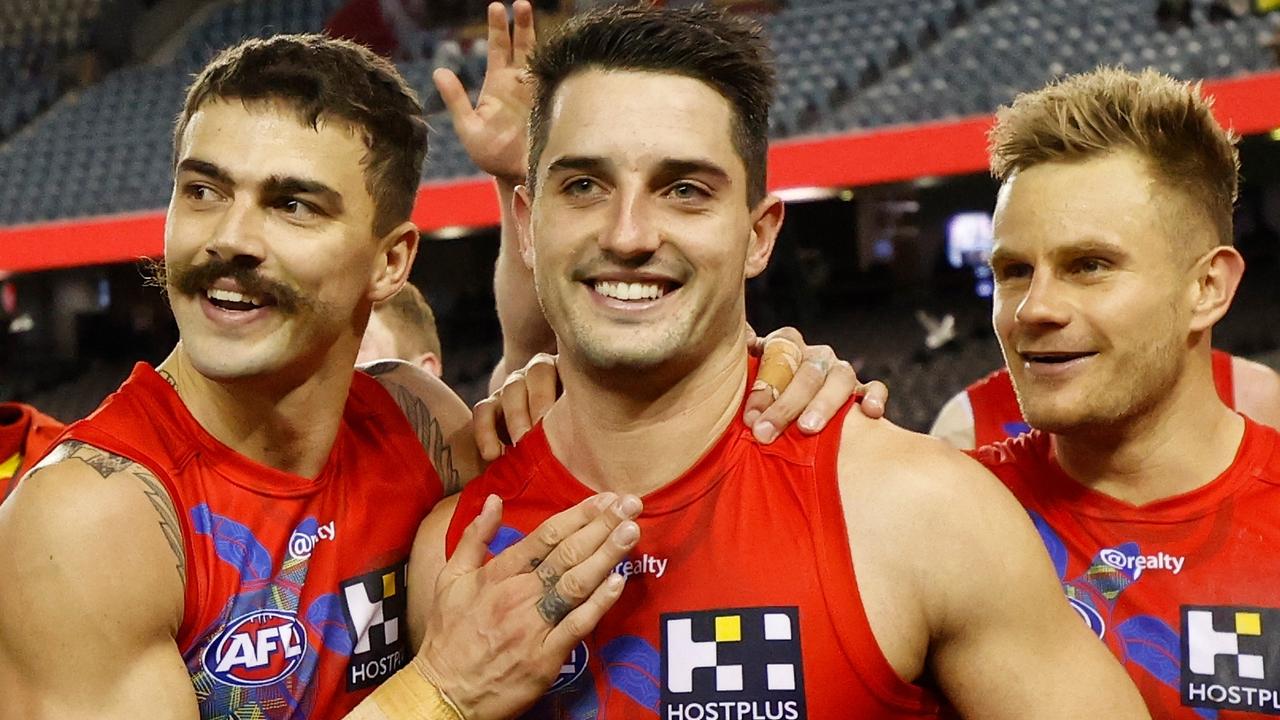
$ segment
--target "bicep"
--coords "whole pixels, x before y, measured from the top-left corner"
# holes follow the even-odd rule
[[[416,535],[410,557],[408,574],[409,632],[412,651],[416,653],[422,642],[425,634],[425,621],[431,602],[434,597],[437,579],[446,562],[445,547],[446,536],[459,496],[452,496],[441,501],[420,525]]]
[[[181,619],[182,587],[174,572],[173,553],[155,519],[155,511],[127,470],[104,477],[89,467],[54,466],[31,475],[0,511],[0,604],[0,715],[20,717],[136,717],[140,708],[146,708],[148,717],[185,718],[197,716],[194,692],[173,636]]]
[[[973,483],[969,494],[975,503],[965,514],[967,521],[939,523],[952,539],[934,549],[934,560],[951,568],[933,601],[935,643],[931,646],[930,665],[947,697],[968,718],[1075,718],[1080,717],[1147,718],[1143,702],[1121,666],[1067,603],[1051,563],[1024,509],[989,476]]]

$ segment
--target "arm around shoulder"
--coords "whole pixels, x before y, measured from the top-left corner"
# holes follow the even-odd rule
[[[976,462],[934,440],[890,428],[894,436],[857,458],[858,467],[875,466],[879,474],[875,482],[858,481],[865,516],[880,510],[881,521],[872,520],[872,547],[882,548],[873,560],[896,564],[895,587],[880,586],[881,603],[900,601],[915,610],[911,617],[924,626],[920,644],[928,642],[923,661],[950,702],[967,718],[1000,719],[1105,717],[1118,718],[1149,718],[1138,692],[1118,662],[1070,609],[1047,554],[1026,512],[1000,482]],[[845,464],[847,445],[842,444],[842,494],[849,505],[848,473],[854,472],[852,463]],[[851,545],[856,541],[856,524],[851,520]]]
[[[0,630],[0,716],[36,718],[133,718],[141,707],[153,718],[196,718],[198,712],[190,679],[175,641],[183,613],[184,569],[181,537],[167,497],[158,481],[142,466],[84,445],[67,447],[62,460],[34,470],[0,511]]]
[[[441,479],[446,496],[457,493],[465,483],[476,476],[483,467],[475,442],[470,408],[442,381],[410,363],[397,360],[380,360],[359,368],[376,379],[389,393],[404,413]]]

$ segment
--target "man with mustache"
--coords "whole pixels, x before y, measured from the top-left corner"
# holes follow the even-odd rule
[[[550,683],[569,650],[618,596],[612,569],[636,540],[636,499],[604,494],[558,516],[494,563],[479,568],[484,543],[497,528],[501,505],[491,503],[470,534],[470,547],[433,586],[414,589],[431,595],[430,611],[407,616],[406,560],[417,524],[438,499],[479,470],[466,406],[440,382],[401,362],[351,370],[372,306],[401,289],[418,246],[410,215],[427,143],[421,106],[391,65],[353,43],[306,35],[247,41],[218,55],[192,83],[174,133],[175,182],[165,229],[165,286],[182,338],[172,354],[155,369],[144,364],[86,421],[75,424],[0,510],[0,699],[5,713],[30,717],[134,717],[141,706],[149,717],[362,717],[400,716],[415,709],[493,718]],[[545,587],[533,567],[554,568],[567,585]],[[557,601],[554,614],[538,610],[549,597]],[[426,635],[410,645],[409,626]]]

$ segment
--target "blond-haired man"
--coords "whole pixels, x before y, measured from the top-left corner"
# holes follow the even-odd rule
[[[1245,267],[1232,244],[1232,206],[1238,186],[1235,138],[1218,124],[1198,88],[1156,73],[1100,69],[1022,96],[1000,111],[991,136],[991,169],[1002,184],[996,205],[992,264],[996,281],[994,323],[1023,413],[1034,432],[977,453],[1030,511],[1074,608],[1124,664],[1156,718],[1259,717],[1280,713],[1280,559],[1273,550],[1280,541],[1280,434],[1228,409],[1214,387],[1210,344],[1212,326],[1226,313]]]
[[[443,356],[434,312],[419,289],[407,282],[398,292],[389,299],[374,305],[357,357],[357,365],[387,358],[400,359],[419,367],[439,379],[443,374]]]

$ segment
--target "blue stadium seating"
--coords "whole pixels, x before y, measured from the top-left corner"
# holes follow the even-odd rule
[[[1180,77],[1223,77],[1275,68],[1274,53],[1265,45],[1280,29],[1280,13],[1209,23],[1206,0],[1196,0],[1193,26],[1167,31],[1158,26],[1151,3],[1126,0],[957,0],[792,0],[786,9],[764,20],[778,56],[779,95],[771,120],[773,137],[824,133],[983,114],[1054,77],[1108,63],[1137,67],[1150,65]],[[130,67],[111,74],[102,83],[62,99],[42,115],[38,114],[61,93],[55,81],[27,70],[32,49],[5,43],[6,39],[35,37],[26,26],[19,33],[0,19],[0,139],[8,128],[22,128],[0,147],[0,225],[154,209],[165,206],[170,190],[170,131],[185,82],[213,51],[243,38],[277,32],[318,31],[344,0],[231,0],[221,5],[192,32],[175,62],[161,67]],[[475,93],[484,72],[484,43],[465,46],[446,40],[435,45],[433,58],[402,63],[401,70],[427,106],[433,130],[424,181],[477,175],[458,142],[429,77],[434,66],[450,66]],[[90,18],[101,0],[12,0],[35,7],[83,8],[58,17]],[[43,45],[52,54],[76,45],[79,30],[50,21],[40,37],[63,38]]]

